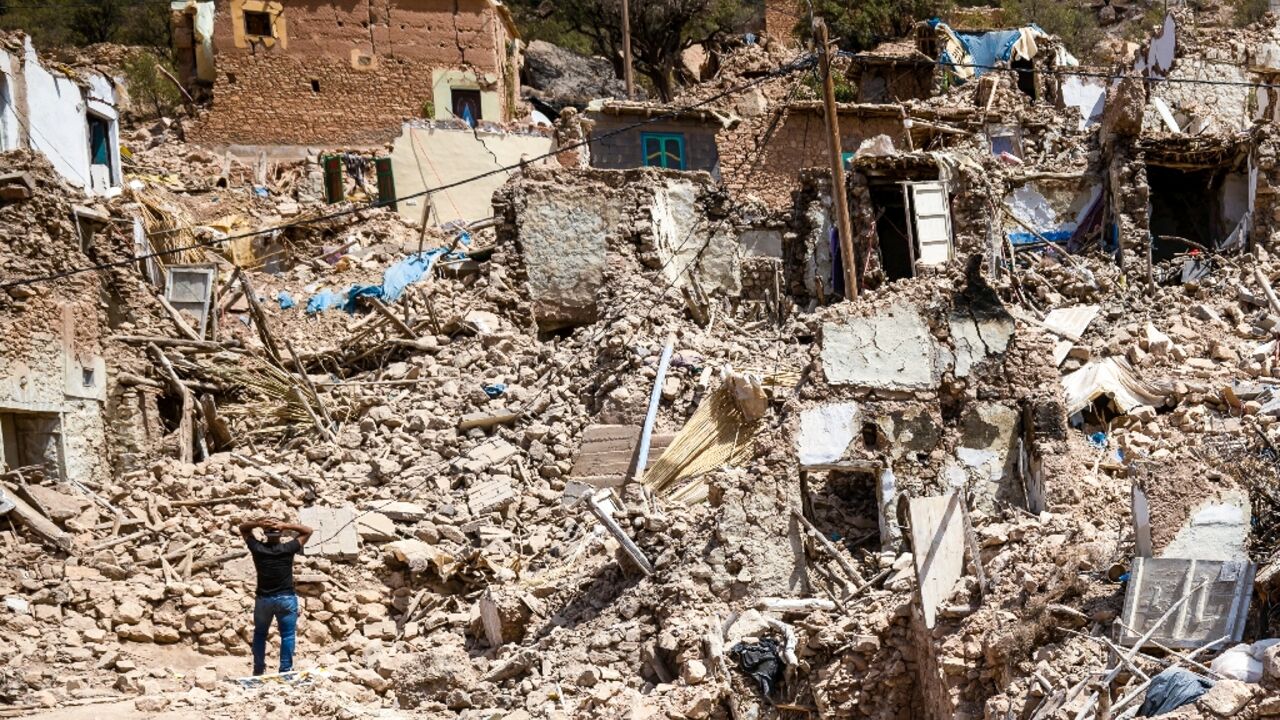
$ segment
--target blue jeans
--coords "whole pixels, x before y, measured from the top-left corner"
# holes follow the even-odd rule
[[[280,663],[279,668],[280,674],[292,671],[296,636],[296,629],[299,612],[298,599],[295,594],[290,593],[256,598],[254,612],[254,631],[252,644],[253,664],[253,676],[263,675],[265,668],[266,642],[272,619],[276,619],[281,639]]]

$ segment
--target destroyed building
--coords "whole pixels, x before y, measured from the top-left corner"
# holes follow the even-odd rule
[[[541,717],[1098,719],[1170,711],[1173,718],[1268,718],[1280,714],[1280,536],[1277,258],[1270,48],[1280,45],[1275,19],[1236,32],[1176,9],[1104,81],[1033,30],[925,23],[876,57],[908,59],[914,80],[892,81],[890,64],[841,57],[860,101],[826,106],[804,82],[815,59],[780,43],[745,43],[721,59],[719,73],[672,103],[603,102],[593,114],[566,107],[552,132],[504,127],[505,135],[428,120],[390,126],[396,174],[396,201],[324,201],[324,177],[308,161],[238,159],[189,145],[167,129],[134,129],[120,196],[89,199],[42,154],[17,148],[0,161],[0,499],[0,714],[64,717],[219,716],[537,718]],[[294,574],[302,611],[294,676],[249,677],[255,569],[234,521],[264,513],[315,527]],[[175,3],[198,41],[223,4]],[[262,3],[293,31],[320,19],[293,3]],[[656,144],[663,162],[646,162],[646,132],[684,139]],[[826,116],[834,116],[844,155],[832,158]],[[837,198],[849,201],[849,237],[841,238]]]
[[[92,68],[71,68],[48,65],[39,57],[29,37],[20,32],[7,35],[0,56],[0,69],[4,74],[4,83],[0,91],[0,148],[6,150],[29,149],[41,152],[66,181],[81,188],[89,195],[103,195],[119,189],[122,183],[116,80]]]
[[[452,6],[428,0],[335,6],[327,2],[277,2],[265,0],[176,0],[173,4],[173,37],[184,84],[211,93],[211,105],[193,129],[193,139],[206,144],[259,146],[284,145],[368,146],[382,144],[398,134],[404,119],[458,120],[472,127],[483,122],[504,123],[520,115],[521,40],[507,8],[495,0],[471,0]]]

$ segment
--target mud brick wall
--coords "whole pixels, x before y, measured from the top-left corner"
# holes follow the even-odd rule
[[[824,119],[820,111],[804,108],[789,110],[761,152],[756,149],[772,119],[772,113],[756,118],[718,136],[721,172],[725,185],[736,194],[749,194],[761,200],[771,209],[784,210],[791,206],[793,193],[800,189],[800,170],[815,167],[829,167],[829,151]],[[859,114],[851,111],[842,111],[840,118],[842,149],[847,153],[855,152],[864,140],[884,133],[893,139],[895,147],[903,147],[903,127],[901,118]]]
[[[506,116],[513,75],[508,50],[510,38],[502,19],[486,0],[372,0],[368,3],[335,4],[321,0],[292,0],[286,3],[257,0],[217,0],[215,24],[216,72],[212,104],[191,135],[200,143],[364,145],[385,143],[399,134],[403,120],[423,116],[427,104],[433,100],[433,72],[440,69],[474,72],[484,91],[496,90]],[[262,38],[244,33],[244,12],[261,11],[272,15],[274,37]]]
[[[597,114],[590,117],[594,124],[592,129],[591,162],[593,167],[612,169],[624,169],[644,166],[642,136],[647,133],[659,133],[678,134],[684,138],[686,170],[705,170],[715,177],[719,177],[719,158],[716,145],[716,133],[719,125],[712,122],[674,120],[653,122],[626,132],[617,132],[622,128],[630,126],[640,121],[638,117]]]

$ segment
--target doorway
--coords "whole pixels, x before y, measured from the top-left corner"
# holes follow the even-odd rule
[[[1149,226],[1152,239],[1152,261],[1160,262],[1187,252],[1193,247],[1176,239],[1182,238],[1213,250],[1233,232],[1248,208],[1248,181],[1244,173],[1229,172],[1226,168],[1209,168],[1189,169],[1147,165],[1149,195]]]
[[[469,126],[474,128],[479,120],[483,119],[481,111],[481,94],[479,90],[473,89],[450,88],[453,116],[464,121]]]
[[[876,216],[876,227],[881,263],[887,280],[891,281],[913,277],[914,250],[911,237],[907,227],[909,220],[902,185],[871,185],[869,189],[874,212]]]

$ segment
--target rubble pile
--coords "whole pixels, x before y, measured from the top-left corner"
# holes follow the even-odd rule
[[[1088,108],[1054,38],[1028,67],[968,79],[922,97],[843,109],[874,131],[849,151],[847,187],[834,189],[827,168],[755,170],[789,113],[822,113],[807,84],[781,76],[723,101],[743,122],[722,131],[759,146],[725,159],[725,176],[671,168],[584,168],[582,152],[553,167],[520,167],[492,197],[492,218],[423,229],[353,185],[332,205],[316,160],[244,163],[183,142],[181,122],[163,122],[122,133],[133,148],[119,192],[87,199],[34,150],[0,154],[0,495],[0,715],[139,717],[161,712],[244,718],[284,711],[298,717],[981,718],[985,720],[1128,717],[1165,702],[1175,718],[1264,718],[1280,714],[1276,473],[1280,428],[1274,129],[1220,95],[1209,104],[1161,79],[1227,67],[1264,74],[1227,31],[1196,27],[1181,9],[1164,26],[1181,33],[1172,56],[1156,35]],[[239,525],[262,515],[314,528],[294,573],[301,608],[296,673],[249,678],[256,573]],[[797,57],[778,42],[740,46],[691,97],[709,99]],[[832,193],[849,197],[852,238],[841,244]],[[561,140],[590,136],[573,108],[560,115]],[[841,284],[844,248],[852,248],[858,296]],[[1278,43],[1276,31],[1253,27],[1245,43]],[[786,182],[796,184],[787,211],[772,206]]]

